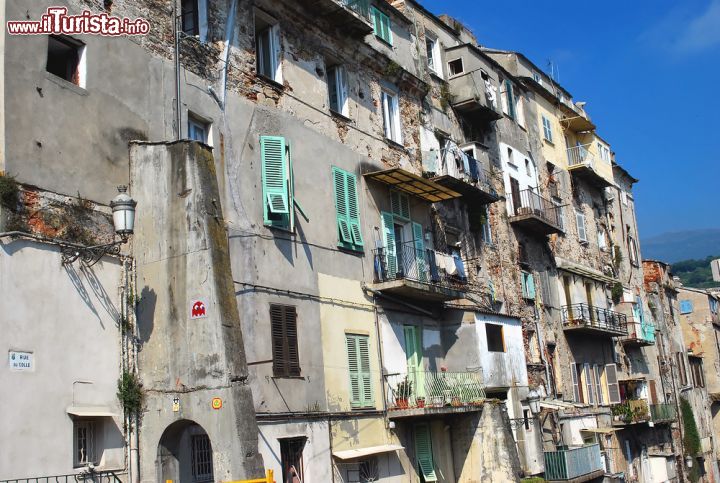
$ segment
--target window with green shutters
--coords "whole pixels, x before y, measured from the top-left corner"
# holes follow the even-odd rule
[[[425,482],[437,482],[437,476],[434,467],[432,451],[431,432],[430,425],[426,423],[419,423],[414,426],[414,437],[415,453],[418,470],[422,476]]]
[[[509,80],[505,80],[504,84],[505,90],[505,105],[507,111],[506,114],[513,119],[517,118],[516,117],[516,100],[514,94],[513,84]]]
[[[345,171],[334,166],[332,170],[338,234],[338,245],[344,248],[357,251],[362,251],[364,244],[361,232],[360,221],[360,215],[357,185],[357,180],[354,174]]]
[[[262,167],[263,216],[265,225],[293,231],[294,227],[294,208],[292,172],[292,168],[289,144],[284,137],[274,136],[260,136]]]
[[[389,17],[373,5],[372,10],[373,27],[376,36],[385,42],[391,45],[393,42],[391,24]]]
[[[524,299],[534,300],[536,296],[534,277],[532,273],[521,271],[522,281],[522,294]]]
[[[362,408],[375,407],[372,388],[372,380],[370,368],[370,356],[369,337],[365,335],[346,334],[346,344],[348,357],[348,361],[350,384],[350,399],[352,408]]]

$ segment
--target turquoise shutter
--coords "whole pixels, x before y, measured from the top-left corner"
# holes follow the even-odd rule
[[[350,395],[351,407],[355,408],[361,406],[361,397],[360,368],[358,362],[358,352],[356,336],[350,335],[346,335],[346,344],[348,356],[348,362],[350,385]]]
[[[681,314],[685,314],[690,313],[693,311],[693,306],[691,301],[689,300],[681,300],[680,303],[680,310]]]
[[[415,425],[414,430],[415,455],[419,469],[425,482],[434,482],[438,480],[434,469],[434,465],[432,453],[431,433],[430,426],[426,423],[420,423]]]
[[[530,274],[527,274],[527,298],[530,299],[534,300],[536,296],[535,286],[534,282],[534,278],[533,274],[528,273]]]
[[[362,407],[369,407],[374,406],[374,401],[372,387],[372,381],[370,365],[370,361],[369,336],[357,336],[359,361],[359,378],[361,394],[360,400]]]
[[[380,36],[380,24],[379,17],[380,13],[378,9],[377,8],[373,6],[372,8],[372,12],[373,28],[375,35]]]
[[[393,214],[404,219],[409,220],[410,218],[410,213],[409,198],[405,195],[399,192],[395,191],[391,191],[390,197],[391,201],[391,209]]]
[[[370,366],[369,349],[369,337],[366,336],[346,334],[346,344],[348,356],[348,363],[350,383],[350,397],[351,407],[356,408],[373,406],[374,404]]]
[[[405,349],[407,364],[407,371],[408,379],[412,384],[410,390],[410,394],[402,395],[408,399],[412,396],[419,397],[425,397],[425,377],[423,363],[422,338],[422,329],[412,325],[404,326]]]
[[[514,98],[513,87],[510,81],[506,79],[505,83],[508,108],[508,113],[511,118],[515,119],[515,102]]]
[[[356,246],[355,248],[360,249],[364,244],[361,232],[360,223],[360,213],[357,189],[357,180],[354,174],[349,173],[345,173],[346,182],[347,204],[347,211],[352,241]]]
[[[382,14],[382,18],[384,25],[383,34],[384,34],[383,38],[388,44],[392,45],[393,41],[392,31],[391,28],[391,24],[389,16]]]
[[[383,238],[385,253],[385,268],[387,272],[386,277],[390,279],[395,279],[397,272],[397,260],[394,229],[394,216],[390,213],[382,212]]]
[[[340,242],[348,244],[353,244],[348,213],[347,202],[347,189],[346,185],[345,172],[337,168],[333,167],[333,176],[335,200],[337,223]]]
[[[290,210],[289,197],[289,181],[288,160],[286,154],[286,145],[284,137],[268,136],[261,136],[261,143],[262,168],[263,184],[263,197],[265,205],[266,214],[265,221],[269,221],[266,213],[281,214],[289,214]]]
[[[415,256],[415,260],[418,279],[421,281],[427,281],[427,265],[425,262],[425,252],[423,234],[423,228],[421,224],[413,222],[412,227],[414,240]]]

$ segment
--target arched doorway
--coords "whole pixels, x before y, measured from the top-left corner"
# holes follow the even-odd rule
[[[156,462],[158,482],[164,483],[171,479],[175,483],[206,483],[214,481],[213,472],[213,457],[212,444],[206,431],[198,424],[190,420],[181,420],[173,423],[166,428],[159,442]]]

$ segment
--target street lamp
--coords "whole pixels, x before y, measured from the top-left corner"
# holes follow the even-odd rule
[[[72,244],[62,246],[62,264],[71,264],[80,257],[87,266],[91,266],[98,262],[104,256],[110,254],[116,255],[120,253],[120,245],[127,243],[128,239],[134,232],[135,208],[138,203],[127,194],[127,186],[118,186],[118,195],[109,203],[112,209],[114,230],[115,234],[121,238],[118,240],[113,240],[112,242],[88,247]]]

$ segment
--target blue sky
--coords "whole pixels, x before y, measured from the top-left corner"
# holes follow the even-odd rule
[[[470,27],[483,46],[520,51],[546,71],[550,58],[559,70],[559,82],[573,94],[575,101],[587,101],[586,108],[597,125],[599,134],[610,142],[619,162],[640,181],[635,188],[636,207],[641,237],[645,238],[669,231],[720,227],[717,208],[720,197],[720,135],[716,132],[720,125],[720,0],[658,0],[586,2],[560,0],[553,2],[481,2],[469,0],[423,0],[423,5],[435,14],[447,13]]]

